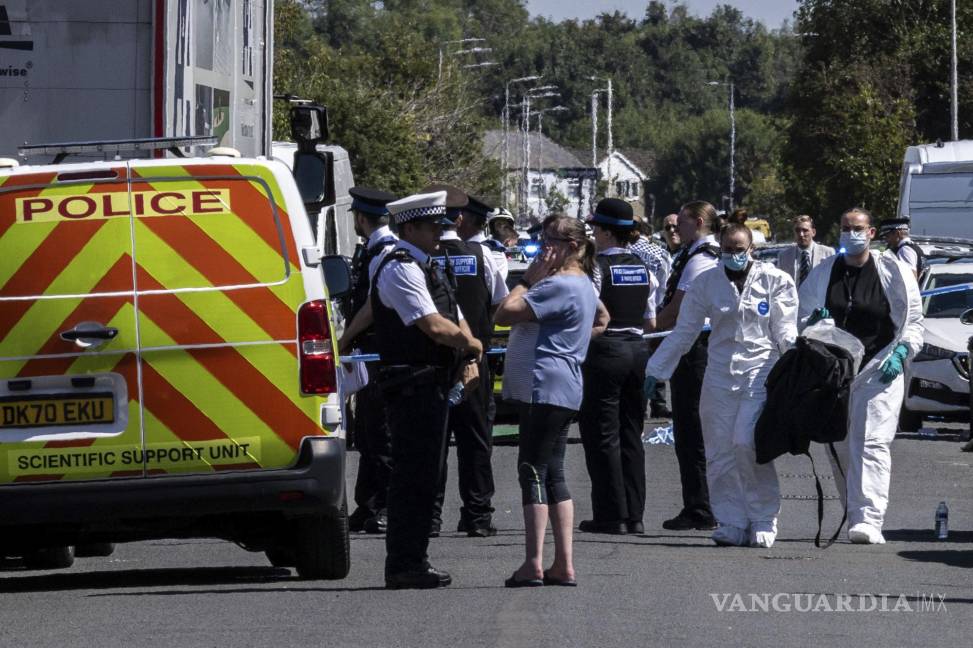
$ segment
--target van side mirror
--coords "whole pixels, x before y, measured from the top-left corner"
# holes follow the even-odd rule
[[[329,137],[328,115],[326,107],[318,104],[310,103],[301,103],[291,107],[290,114],[291,135],[301,151],[314,151],[317,144],[322,143]]]
[[[322,258],[321,263],[322,270],[330,298],[333,299],[344,297],[351,291],[351,277],[352,273],[350,261],[346,257],[338,255],[330,255]]]
[[[968,325],[973,325],[973,309],[968,309],[961,314],[959,318],[961,323]]]

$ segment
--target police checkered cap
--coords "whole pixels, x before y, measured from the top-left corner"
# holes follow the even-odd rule
[[[412,195],[402,199],[388,203],[387,207],[396,224],[401,224],[419,219],[439,219],[446,215],[446,198],[447,194],[444,190],[436,192]]]

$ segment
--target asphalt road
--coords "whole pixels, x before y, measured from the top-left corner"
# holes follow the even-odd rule
[[[10,560],[0,567],[0,646],[276,646],[675,646],[679,645],[848,646],[966,645],[973,625],[973,498],[970,494],[972,455],[959,452],[959,430],[952,426],[933,438],[906,435],[894,443],[893,487],[884,546],[853,546],[843,541],[826,551],[811,545],[816,523],[813,480],[806,459],[789,457],[777,463],[784,497],[779,541],[772,549],[716,548],[702,532],[683,534],[661,530],[660,522],[678,509],[677,469],[671,446],[647,447],[648,503],[644,536],[575,535],[579,587],[506,590],[502,583],[522,557],[523,536],[513,447],[498,447],[495,453],[497,538],[473,540],[452,532],[431,542],[431,561],[453,573],[454,586],[440,591],[384,591],[382,573],[384,546],[381,536],[357,536],[352,541],[353,569],[346,581],[299,581],[289,570],[270,567],[264,557],[220,541],[162,541],[120,545],[112,558],[79,559],[70,570],[29,573]],[[590,511],[581,445],[571,444],[567,469],[580,520]],[[948,501],[952,531],[946,543],[933,539],[934,512],[940,500]],[[455,528],[459,513],[455,471],[450,478],[446,528]],[[827,500],[827,530],[839,520],[837,501]],[[825,491],[833,499],[835,486],[826,468]],[[818,448],[817,466],[828,465]],[[351,456],[350,484],[357,457]]]

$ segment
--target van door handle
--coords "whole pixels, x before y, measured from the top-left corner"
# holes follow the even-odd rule
[[[115,338],[119,332],[118,328],[104,326],[96,322],[81,322],[72,329],[66,331],[62,331],[59,335],[63,340],[73,342],[82,347],[86,347],[97,346]]]

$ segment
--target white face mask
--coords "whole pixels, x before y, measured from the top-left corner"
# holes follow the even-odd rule
[[[846,232],[842,231],[840,235],[839,244],[845,251],[849,255],[856,256],[862,253],[867,249],[869,241],[867,231],[853,232]]]

